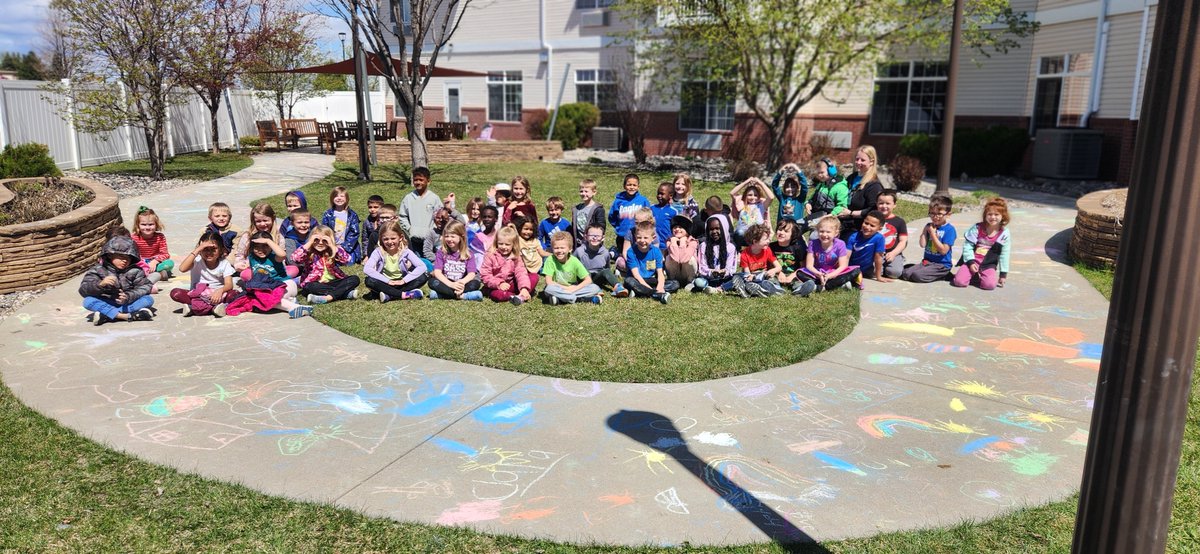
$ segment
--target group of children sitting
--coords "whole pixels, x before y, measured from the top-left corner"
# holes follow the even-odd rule
[[[948,278],[953,264],[951,251],[958,234],[949,221],[952,204],[948,196],[934,196],[929,203],[930,220],[918,239],[925,253],[921,262],[905,266],[902,253],[908,239],[905,221],[894,213],[896,193],[884,189],[857,229],[841,229],[848,187],[830,160],[822,160],[811,197],[804,174],[791,164],[781,169],[770,186],[753,177],[732,189],[730,206],[714,195],[701,207],[691,194],[692,180],[683,172],[657,186],[654,204],[640,193],[640,177],[629,173],[609,209],[595,200],[596,183],[588,178],[579,184],[579,201],[566,218],[564,201],[555,195],[546,200],[547,217],[539,222],[528,179],[519,176],[490,188],[487,199],[473,198],[459,214],[453,192],[443,199],[429,190],[430,171],[419,167],[412,172],[412,189],[397,207],[376,196],[369,197],[366,219],[350,209],[347,189],[338,186],[329,195],[330,206],[317,221],[300,190],[284,196],[289,215],[279,222],[270,203],[256,204],[246,233],[233,228],[229,206],[217,202],[208,209],[209,222],[195,247],[180,260],[178,270],[190,273],[191,287],[172,289],[170,299],[183,304],[183,315],[236,315],[243,312],[283,309],[294,319],[312,314],[312,305],[358,297],[358,285],[366,284],[366,297],[382,302],[423,298],[528,303],[542,282],[541,299],[550,304],[601,303],[607,289],[615,297],[648,297],[665,304],[680,287],[696,292],[733,293],[746,297],[789,293],[804,296],[823,290],[863,288],[863,276],[886,282],[898,277],[919,283]],[[152,209],[140,207],[131,232],[117,226],[111,229],[99,263],[86,273],[79,290],[95,322],[150,319],[156,282],[170,277],[173,267],[163,234],[163,224]],[[954,286],[974,284],[988,290],[1005,284],[1010,246],[1007,203],[996,197],[985,204],[982,221],[968,230]],[[341,268],[361,262],[364,283]],[[607,225],[613,226],[617,240],[611,250],[604,243]],[[774,231],[769,207],[779,200]]]

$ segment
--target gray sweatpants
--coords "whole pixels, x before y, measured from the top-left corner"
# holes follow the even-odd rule
[[[943,280],[950,274],[950,268],[938,263],[934,263],[926,264],[922,262],[906,267],[903,272],[901,278],[904,280],[916,283],[928,283]]]
[[[896,278],[900,277],[904,269],[905,259],[902,253],[898,253],[894,259],[890,262],[885,261],[885,265],[883,269],[883,275],[888,278]]]
[[[593,283],[582,287],[574,292],[567,292],[562,285],[554,284],[548,284],[544,290],[545,295],[553,296],[566,303],[573,303],[580,299],[592,298],[601,292],[599,287]]]

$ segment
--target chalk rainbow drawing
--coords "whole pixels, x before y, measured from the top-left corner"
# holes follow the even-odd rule
[[[865,477],[867,473],[848,461],[836,457],[819,451],[812,453],[814,457],[823,463],[824,467],[846,472]]]
[[[921,348],[927,352],[934,353],[966,353],[973,352],[974,348],[970,346],[958,345],[949,345],[932,342],[922,344]]]
[[[891,354],[881,353],[873,353],[868,356],[868,363],[878,365],[905,365],[914,363],[918,361],[916,358],[901,356],[896,356]]]
[[[878,414],[860,417],[857,422],[859,427],[873,437],[878,438],[894,437],[897,428],[903,427],[925,432],[934,432],[938,430],[931,424],[922,420],[905,416],[890,414]]]
[[[921,323],[885,322],[880,325],[885,328],[918,333],[922,333],[948,337],[955,335],[955,329],[931,324]]]

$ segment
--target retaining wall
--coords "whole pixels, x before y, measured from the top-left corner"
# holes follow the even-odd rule
[[[80,273],[96,262],[105,239],[106,230],[111,226],[122,222],[116,192],[94,180],[65,178],[64,180],[91,190],[94,195],[93,201],[85,206],[46,220],[0,227],[0,294],[33,289],[60,283]],[[25,181],[40,181],[40,179],[10,179],[0,181],[0,205],[10,200],[7,184]]]
[[[1069,247],[1071,257],[1075,260],[1092,265],[1110,267],[1116,264],[1121,232],[1123,227],[1124,208],[1128,189],[1111,189],[1094,192],[1086,195],[1077,201],[1077,216]]]

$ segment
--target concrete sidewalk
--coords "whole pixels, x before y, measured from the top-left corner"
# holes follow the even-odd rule
[[[162,293],[155,322],[93,327],[85,321],[74,281],[58,286],[0,325],[0,373],[22,402],[95,440],[147,460],[280,495],[342,506],[384,517],[564,541],[621,544],[729,544],[798,539],[826,540],[994,517],[1023,505],[1061,499],[1079,487],[1107,307],[1106,301],[1062,260],[1075,212],[1060,205],[1013,209],[1014,248],[1009,286],[995,291],[869,281],[861,301],[862,320],[851,336],[813,360],[752,375],[690,384],[618,384],[543,378],[418,356],[353,339],[309,319],[290,321],[284,314],[182,319]],[[287,153],[258,156],[253,168],[224,179],[123,203],[128,218],[137,204],[150,205],[165,217],[172,252],[183,253],[204,223],[206,205],[219,199],[239,210],[234,222],[245,228],[249,201],[320,177],[329,171],[327,156]],[[960,236],[977,215],[955,215]],[[908,260],[920,259],[914,238]]]

